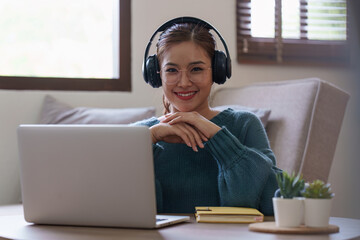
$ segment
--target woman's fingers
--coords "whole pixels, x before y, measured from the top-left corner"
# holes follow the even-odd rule
[[[207,140],[205,136],[192,126],[188,124],[184,123],[180,123],[172,125],[165,123],[162,123],[155,125],[150,128],[152,134],[153,140],[153,144],[159,141],[163,141],[171,143],[184,143],[195,151],[198,151],[197,147],[204,148],[204,144],[202,142],[203,138]]]
[[[170,124],[174,124],[178,123],[182,121],[188,121],[190,120],[190,116],[188,116],[192,113],[177,112],[169,115],[165,115],[163,119],[162,118],[162,122],[168,123]],[[185,119],[181,119],[184,118],[185,116]]]
[[[196,145],[200,147],[200,148],[204,148],[204,144],[202,142],[202,138],[199,132],[196,130],[191,126],[187,124],[184,124],[185,128],[191,133],[194,138]]]
[[[200,131],[198,131],[199,134],[202,140],[206,142],[206,141],[210,140]]]
[[[177,112],[169,115],[165,115],[162,121],[162,122],[167,123],[171,125],[173,125],[181,123],[185,123],[191,125],[200,134],[202,141],[206,141],[217,133],[221,128],[214,123],[205,118],[198,113],[196,112]]]
[[[194,146],[196,146],[196,143],[193,137],[185,127],[181,125],[179,125],[172,128],[176,129],[175,130],[176,135],[177,135],[185,142],[187,146],[192,147],[194,150]]]
[[[190,144],[193,150],[197,152],[198,151],[197,146],[199,146],[203,149],[203,145],[200,138],[199,134],[190,126],[186,124],[176,124],[178,125],[173,125],[173,127],[176,127],[181,131],[177,133],[181,136],[180,137],[184,139],[185,138],[190,140]]]
[[[160,118],[159,119],[160,122],[165,123],[169,122],[170,121],[174,118],[176,113],[169,113],[165,115]]]

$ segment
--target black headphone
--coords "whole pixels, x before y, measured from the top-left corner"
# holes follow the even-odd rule
[[[231,77],[231,61],[227,46],[224,40],[218,31],[212,26],[208,23],[200,19],[192,17],[180,17],[168,21],[159,27],[154,33],[151,37],[147,46],[145,52],[144,60],[142,68],[143,77],[146,83],[150,84],[154,88],[159,88],[162,84],[159,71],[160,71],[159,66],[158,60],[156,54],[149,56],[148,55],[153,39],[158,32],[162,32],[175,24],[188,23],[200,24],[206,28],[210,30],[214,30],[219,37],[225,49],[226,53],[216,50],[215,51],[212,61],[212,71],[213,81],[216,83],[221,84],[225,83],[226,79]]]

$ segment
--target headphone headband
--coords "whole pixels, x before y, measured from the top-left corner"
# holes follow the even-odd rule
[[[217,30],[217,29],[207,22],[198,18],[192,17],[188,17],[184,16],[186,17],[180,17],[173,19],[170,20],[161,25],[153,34],[150,39],[145,51],[143,64],[142,69],[143,75],[146,82],[148,82],[146,74],[146,63],[148,59],[148,56],[152,42],[154,38],[158,32],[162,32],[169,28],[170,27],[176,24],[187,23],[200,24],[204,27],[210,30],[212,30],[217,34],[223,45],[225,50],[226,56],[226,71],[226,75],[229,79],[231,76],[231,61],[229,52],[226,44],[225,41],[221,35]]]
[[[164,31],[168,28],[176,24],[187,23],[199,24],[199,23],[203,26],[208,29],[216,29],[213,27],[208,23],[200,19],[192,17],[180,17],[168,21],[166,22],[157,29],[154,33],[150,41],[152,41],[154,36],[159,32]]]

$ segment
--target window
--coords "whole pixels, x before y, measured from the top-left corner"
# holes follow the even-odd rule
[[[0,60],[0,89],[72,90],[101,91],[131,91],[130,44],[130,0],[63,0],[59,1],[29,0],[0,0]]]
[[[348,25],[347,4],[346,0],[241,0],[237,0],[237,31],[238,61],[241,63],[267,63],[296,64],[311,64],[346,65],[350,62],[348,42]]]

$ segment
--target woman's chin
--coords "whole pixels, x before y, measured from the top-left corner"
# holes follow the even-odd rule
[[[173,110],[175,112],[191,112],[196,110],[194,108],[189,106],[190,107],[184,106],[177,107],[175,106]]]
[[[194,111],[199,112],[204,108],[197,106],[192,105],[194,104],[190,105],[190,103],[188,106],[186,105],[181,104],[181,105],[174,106],[173,111],[178,112],[192,112]]]

